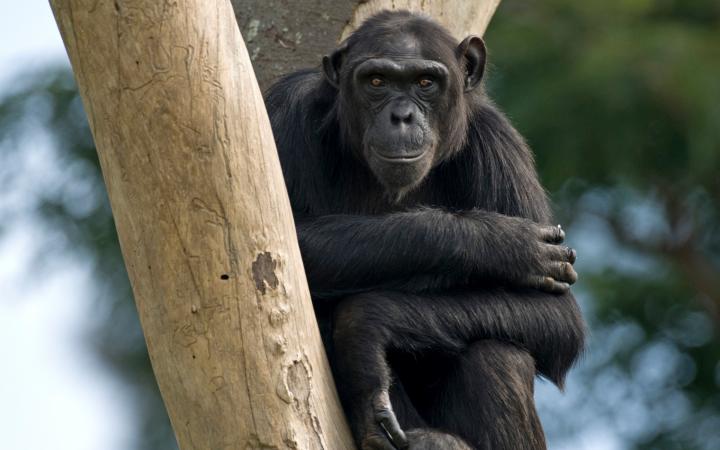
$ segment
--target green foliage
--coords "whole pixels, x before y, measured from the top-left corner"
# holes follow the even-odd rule
[[[654,449],[708,449],[720,447],[720,335],[720,101],[720,5],[717,1],[645,0],[552,0],[540,2],[505,0],[486,37],[493,65],[488,88],[534,147],[543,182],[554,194],[560,219],[570,226],[570,241],[580,249],[581,287],[591,299],[588,311],[595,329],[586,363],[594,372],[583,371],[583,385],[599,384],[613,372],[626,384],[646,385],[634,402],[647,404],[648,423],[630,433],[619,432],[628,447]],[[598,364],[592,357],[616,331],[621,334],[630,325],[640,333],[615,350],[611,358]],[[620,416],[636,407],[626,398],[608,406],[608,414]],[[652,408],[670,397],[678,400],[673,414]],[[579,424],[579,430],[593,421],[612,420],[589,414],[588,422]],[[662,380],[650,380],[653,369],[663,374]]]
[[[538,161],[547,184],[554,190],[570,177],[579,177],[592,183],[612,184],[625,181],[643,189],[656,184],[699,185],[716,193],[720,187],[716,169],[720,166],[720,81],[720,4],[715,1],[603,1],[599,0],[527,2],[509,0],[490,28],[487,38],[493,62],[497,68],[490,87],[500,104],[507,108],[538,151]]]

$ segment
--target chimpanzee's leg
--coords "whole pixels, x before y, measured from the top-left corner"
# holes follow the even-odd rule
[[[358,446],[362,450],[391,450],[411,448],[415,450],[471,450],[459,437],[427,428],[424,420],[417,411],[402,383],[391,370],[388,361],[388,352],[396,338],[403,337],[403,331],[409,330],[408,316],[388,313],[388,293],[368,293],[345,299],[337,305],[334,326],[332,351],[333,369],[335,373],[336,385]],[[425,342],[414,356],[421,356],[425,349],[438,347]],[[422,322],[431,316],[421,314],[415,324],[424,329]],[[424,380],[423,371],[417,371],[414,375]],[[430,339],[433,331],[440,331],[437,327],[426,334]],[[409,338],[415,341],[421,334]],[[462,348],[458,340],[457,353]],[[413,428],[406,434],[403,430]],[[408,378],[417,381],[412,375]],[[409,342],[407,335],[404,340]]]
[[[573,297],[551,296],[551,301],[534,292],[512,293],[498,289],[489,291],[436,295],[416,295],[393,292],[371,292],[345,299],[338,304],[334,321],[333,351],[338,387],[357,439],[366,448],[392,449],[387,433],[399,449],[408,442],[400,428],[389,400],[389,390],[393,376],[387,361],[388,351],[414,355],[419,362],[428,354],[462,355],[470,343],[482,339],[494,339],[517,343],[528,349],[538,363],[542,372],[560,384],[565,372],[582,347],[583,327]],[[478,387],[486,387],[488,396],[505,395],[511,391],[518,397],[518,405],[526,401],[531,388],[526,386],[518,391],[517,385],[496,386],[478,379],[476,384],[470,383],[457,389],[473,396]],[[507,353],[505,365],[517,363],[513,376],[521,377],[528,367],[514,353],[517,348],[493,351],[493,357],[502,359],[498,354]],[[519,426],[535,422],[519,417],[511,419],[520,436],[534,436],[534,429],[522,430]],[[462,427],[482,426],[471,417],[463,420]],[[459,372],[449,373],[449,380],[461,379],[465,369],[461,368]],[[459,449],[468,447],[458,442],[444,447]],[[534,406],[529,402],[527,415],[534,417]],[[488,375],[492,375],[490,368],[486,368]],[[409,437],[415,440],[416,432]],[[508,409],[496,412],[507,413]]]
[[[536,411],[533,395],[534,391],[535,364],[528,352],[512,344],[494,340],[482,340],[474,343],[457,358],[447,377],[437,390],[427,392],[432,396],[431,407],[421,413],[428,418],[429,425],[460,436],[476,450],[544,450],[546,446],[543,430]]]
[[[386,357],[386,349],[391,330],[389,322],[375,328],[369,322],[369,315],[377,305],[376,301],[371,301],[366,310],[360,305],[366,303],[359,297],[350,297],[338,303],[333,323],[332,350],[331,359],[337,388],[352,429],[356,441],[361,450],[391,450],[408,447],[406,437],[398,423],[390,401],[390,388],[392,376]],[[412,414],[412,408],[409,400],[399,409],[409,408]],[[397,400],[408,398],[401,391]]]

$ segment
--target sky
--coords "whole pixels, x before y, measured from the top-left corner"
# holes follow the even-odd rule
[[[81,261],[69,260],[49,273],[38,275],[30,272],[31,256],[36,248],[34,235],[39,232],[30,220],[22,220],[9,227],[0,239],[0,343],[0,359],[4,368],[0,372],[0,428],[2,432],[3,450],[111,450],[127,448],[132,432],[128,418],[131,412],[123,398],[123,389],[95,360],[83,333],[92,312],[90,294],[91,281],[89,268]],[[9,82],[16,71],[41,67],[50,62],[68,62],[47,0],[0,0],[0,98],[10,87]],[[52,172],[53,168],[41,159],[31,162],[34,173]],[[29,153],[42,154],[42,149],[33,146],[49,145],[47,141],[39,140],[25,143]],[[12,194],[0,193],[0,213],[7,205]]]

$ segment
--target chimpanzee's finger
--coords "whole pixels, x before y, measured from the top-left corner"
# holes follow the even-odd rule
[[[543,250],[546,256],[549,260],[554,261],[568,262],[572,264],[576,261],[577,255],[576,251],[573,249],[565,246],[555,245],[544,245]]]
[[[397,450],[395,446],[391,443],[387,437],[375,433],[365,437],[361,444],[361,450]]]
[[[554,262],[550,264],[550,274],[556,281],[565,282],[570,284],[574,284],[577,280],[578,276],[571,263],[567,262]]]
[[[388,410],[383,410],[376,413],[376,417],[381,427],[385,432],[396,448],[402,450],[408,448],[409,444],[406,436],[404,432],[401,428],[394,413]]]
[[[574,264],[576,260],[577,256],[577,252],[573,248],[565,247],[565,249],[567,252],[568,258],[568,262],[571,262],[569,263]]]
[[[560,225],[555,226],[544,226],[540,227],[540,239],[546,242],[554,244],[559,244],[563,242],[565,238],[565,234]]]
[[[570,287],[568,283],[562,282],[557,281],[551,277],[543,276],[530,276],[528,279],[528,286],[550,293],[555,294],[562,294],[568,291]]]

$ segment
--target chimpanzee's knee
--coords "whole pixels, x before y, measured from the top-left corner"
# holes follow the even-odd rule
[[[335,345],[343,347],[350,345],[357,346],[361,349],[385,344],[391,332],[392,322],[392,310],[396,309],[393,300],[387,294],[379,292],[367,292],[342,299],[336,306],[333,321],[333,340]]]

